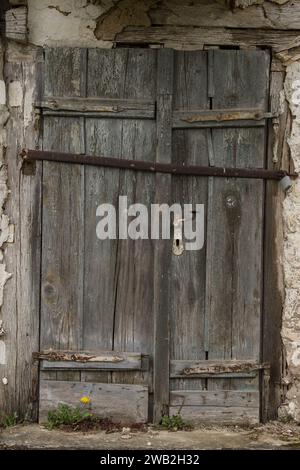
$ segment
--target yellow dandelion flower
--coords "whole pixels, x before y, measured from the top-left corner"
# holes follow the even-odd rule
[[[80,398],[80,402],[83,404],[89,404],[90,402],[90,398],[86,396],[84,396]]]

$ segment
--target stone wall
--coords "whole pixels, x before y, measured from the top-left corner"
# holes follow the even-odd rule
[[[4,287],[6,283],[11,276],[11,274],[7,272],[4,253],[4,245],[13,241],[13,227],[9,222],[9,218],[5,211],[5,206],[8,196],[7,173],[7,168],[5,160],[7,144],[7,137],[6,126],[9,119],[9,114],[7,102],[6,84],[4,80],[4,47],[2,43],[0,43],[0,364],[6,364],[6,345],[4,338],[6,333],[3,320],[1,313],[3,302],[3,297]],[[3,385],[5,385],[6,380],[5,376],[0,377]]]
[[[288,388],[286,398],[286,402],[281,408],[281,416],[290,416],[300,422],[300,180],[296,180],[292,188],[288,193],[283,204],[284,230],[283,262],[285,286],[285,298],[282,323],[282,338],[286,353],[287,369],[287,375],[285,378]],[[300,172],[300,62],[295,62],[287,67],[285,86],[285,92],[293,118],[291,131],[288,141],[293,161],[296,171]]]

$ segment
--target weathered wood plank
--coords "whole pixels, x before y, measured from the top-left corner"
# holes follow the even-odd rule
[[[218,361],[208,360],[197,361],[195,360],[172,360],[170,363],[170,378],[183,377],[189,378],[187,377],[203,376],[207,377],[212,376],[216,376],[220,377],[229,374],[233,376],[242,376],[255,373],[268,366],[250,361],[245,361],[223,360]]]
[[[97,351],[93,352],[89,351],[45,351],[43,352],[34,354],[34,359],[42,360],[42,368],[45,369],[122,369],[141,369],[141,353],[128,353],[113,351]]]
[[[99,349],[114,350],[114,324],[117,275],[117,258],[118,240],[101,240],[97,238],[96,233],[97,222],[96,211],[99,204],[108,203],[118,207],[119,181],[119,171],[101,168],[96,171],[91,167],[85,167],[85,243],[84,278],[85,290],[83,312],[83,340],[84,348],[95,350]],[[90,49],[88,53],[88,75],[87,96],[96,98],[100,96],[115,99],[120,98],[124,85],[124,78],[125,62],[124,57],[125,51],[113,51]],[[87,151],[94,155],[99,155],[101,150],[104,154],[113,157],[122,154],[122,119],[99,119],[85,118],[85,130]]]
[[[214,216],[207,237],[212,237],[211,252],[208,256],[210,260],[210,270],[214,273],[208,296],[208,304],[210,320],[209,333],[208,358],[217,360],[230,359],[242,360],[252,358],[254,362],[259,362],[260,347],[262,258],[263,184],[259,181],[233,179],[223,180],[214,179],[211,203],[214,210]],[[213,75],[215,92],[212,102],[212,109],[255,107],[267,111],[269,58],[267,53],[260,51],[227,51],[215,50],[214,55],[214,70]],[[215,161],[216,166],[228,165],[245,168],[252,166],[257,167],[264,167],[265,159],[265,133],[263,128],[234,129],[213,129],[212,133]],[[226,380],[212,379],[208,381],[208,389],[243,389],[245,385],[243,380],[232,380],[230,386]]]
[[[54,116],[59,115],[67,115],[72,116],[77,115],[81,115],[100,118],[105,117],[130,118],[141,119],[155,119],[155,102],[150,100],[142,100],[118,99],[82,97],[72,97],[68,98],[60,97],[47,97],[43,101],[35,103],[37,108],[41,108],[44,115],[50,115]]]
[[[170,392],[170,406],[198,406],[235,407],[258,408],[260,399],[258,391],[244,391],[222,390],[213,391],[201,390],[176,390]]]
[[[169,339],[170,333],[169,329],[170,289],[170,262],[171,240],[156,240],[154,256],[154,373],[154,421],[158,423],[163,415],[168,414],[169,396]],[[169,163],[172,161],[172,130],[171,126],[172,118],[174,51],[166,49],[162,49],[157,51],[157,137],[156,162]],[[171,194],[171,175],[157,175],[156,176],[156,191],[155,202],[158,204],[169,203]]]
[[[80,383],[81,379],[81,371],[79,370],[57,370],[56,373],[56,380],[61,381],[68,381],[70,382],[79,381]]]
[[[49,350],[34,353],[33,356],[34,359],[59,362],[64,361],[69,361],[86,363],[90,362],[111,363],[118,363],[126,361],[130,361],[139,365],[140,368],[141,364],[141,353],[131,353],[112,351],[77,351]]]
[[[104,347],[118,350],[135,351],[153,354],[153,243],[149,240],[96,240],[95,235],[95,217],[96,205],[102,202],[111,203],[117,208],[119,195],[127,195],[129,205],[134,202],[148,204],[154,200],[154,178],[149,175],[140,174],[132,175],[131,172],[102,169],[98,172],[91,168],[86,170],[89,186],[86,199],[86,246],[90,246],[87,252],[86,275],[85,326],[84,336],[87,346],[91,347],[100,344]],[[109,101],[154,103],[156,79],[156,51],[133,49],[118,49],[111,51],[89,50],[89,76],[88,95],[94,97],[105,96]],[[115,157],[125,158],[129,154],[131,158],[152,162],[155,158],[155,121],[140,119],[122,119],[115,115],[114,119],[86,120],[87,145],[93,154],[102,153]],[[106,380],[121,383],[151,383],[151,375],[149,371],[137,371],[133,372],[112,372]],[[98,373],[94,372],[94,380],[98,380]],[[92,381],[93,377],[89,372],[88,379]],[[98,257],[93,256],[96,251]],[[93,272],[92,281],[90,276]]]
[[[91,408],[92,412],[104,418],[108,418],[114,421],[120,421],[125,423],[140,422],[147,422],[148,414],[148,388],[140,385],[106,384],[80,382],[64,381],[42,380],[40,384],[40,423],[46,420],[48,411],[56,408],[61,402],[70,406],[80,406],[80,398],[87,395],[91,400]]]
[[[238,110],[234,109],[230,110],[215,110],[209,111],[193,110],[195,109],[187,111],[179,110],[173,111],[173,128],[201,128],[206,127],[210,128],[217,127],[246,127],[265,126],[267,118],[271,118],[273,114],[260,111],[261,110]]]
[[[182,408],[178,406],[172,406],[170,409],[170,415],[176,415],[179,411],[183,419],[192,423],[219,424],[228,425],[245,424],[243,425],[255,424],[259,422],[259,407],[226,407],[218,406],[220,407],[212,406],[183,406]]]
[[[126,241],[121,235],[118,241],[118,250],[117,259],[118,275],[116,289],[114,336],[114,348],[126,351],[139,351],[146,354],[153,354],[153,324],[154,308],[153,291],[154,249],[152,240],[142,238],[134,240],[129,237]],[[122,98],[138,101],[143,100],[154,101],[156,90],[156,51],[144,49],[128,49],[125,56],[126,64],[123,80]],[[155,121],[133,119],[135,120],[122,120],[122,156],[131,155],[132,160],[141,160],[151,163],[155,161],[156,147],[156,125]],[[120,183],[119,195],[126,195],[128,204],[145,204],[150,211],[150,204],[154,202],[155,194],[155,179],[148,175],[124,171],[120,173],[119,185]]]
[[[283,276],[282,265],[278,261],[284,237],[282,215],[282,205],[285,195],[280,186],[268,181],[266,185],[266,201],[264,247],[264,307],[262,353],[263,360],[270,362],[270,375],[264,375],[262,383],[262,420],[277,419],[278,408],[281,403],[282,397],[281,380],[283,363],[281,329],[282,313],[284,293],[280,287]],[[284,86],[285,72],[271,72],[270,89],[270,106],[272,111],[279,115],[279,118],[268,124],[268,145],[267,168],[288,168],[289,152],[286,147],[286,132],[289,132],[289,113],[287,103],[281,100],[282,91]]]
[[[82,227],[84,218],[84,167],[43,162],[43,222],[42,245],[41,326],[41,348],[71,349],[78,350],[82,349],[83,268],[84,246],[83,231],[74,228]],[[85,96],[86,51],[82,49],[47,49],[45,57],[45,95],[72,96]],[[85,143],[83,123],[81,118],[44,117],[44,148],[50,150],[85,152]]]
[[[205,248],[193,251],[186,250],[186,240],[183,233],[182,244],[182,254],[178,256],[172,251],[169,255],[171,259],[171,289],[170,312],[170,360],[196,359],[205,359],[204,345],[204,316],[205,274],[206,252]],[[190,109],[202,109],[204,114],[209,108],[209,100],[207,94],[207,52],[198,51],[184,52],[175,52],[174,81],[174,109],[186,109],[188,114]],[[208,153],[206,131],[199,129],[173,129],[172,138],[172,164],[184,167],[191,165],[208,165]],[[192,204],[192,208],[196,211],[196,204],[206,204],[207,194],[207,178],[197,177],[178,177],[172,176],[172,203],[187,204]],[[186,380],[181,378],[171,382],[170,387],[175,388],[198,388],[202,389],[205,385],[205,381],[200,378]],[[184,222],[181,227],[184,229]]]
[[[230,2],[212,0],[214,1],[199,0],[196,2],[191,2],[187,0],[167,2],[167,14],[165,3],[159,4],[150,11],[150,17],[153,25],[160,25],[160,27],[167,27],[172,25],[187,26],[196,26],[236,28],[252,29],[261,28],[267,30],[272,29],[285,30],[292,29],[299,30],[300,18],[300,6],[298,1],[264,2],[260,2],[248,0],[237,0]]]
[[[1,315],[3,326],[7,334],[2,338],[5,344],[5,355],[0,366],[1,377],[7,379],[8,383],[0,387],[0,400],[2,412],[9,414],[17,412],[20,419],[36,420],[38,399],[38,373],[36,365],[32,361],[32,352],[39,348],[39,322],[40,300],[39,296],[41,244],[41,178],[42,164],[37,162],[34,175],[25,175],[20,170],[19,149],[25,147],[35,148],[39,142],[39,126],[29,111],[35,100],[39,100],[41,79],[40,70],[42,55],[39,49],[31,48],[24,57],[23,48],[14,43],[7,43],[6,52],[9,59],[5,65],[4,78],[6,83],[16,82],[20,84],[22,99],[19,106],[9,108],[10,117],[6,125],[7,140],[9,144],[6,149],[5,164],[1,171],[3,176],[7,173],[7,186],[14,194],[5,201],[5,213],[14,227],[13,243],[5,243],[5,257],[6,271],[12,275],[5,287]],[[23,104],[26,99],[26,108]]]
[[[138,42],[140,43],[144,42],[162,44],[166,47],[173,47],[176,49],[196,49],[203,48],[204,45],[216,45],[248,47],[266,46],[272,48],[278,52],[299,45],[300,37],[299,30],[282,31],[259,29],[223,28],[213,27],[207,28],[197,27],[193,28],[181,26],[167,26],[163,28],[159,26],[153,26],[151,27],[128,27],[116,36],[116,42],[121,42],[130,44]]]

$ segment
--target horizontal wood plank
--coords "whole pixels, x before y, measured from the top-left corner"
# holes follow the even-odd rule
[[[248,391],[226,390],[179,390],[170,392],[170,406],[214,406],[221,407],[219,406],[228,407],[234,406],[247,407],[259,407],[259,391]]]
[[[75,116],[104,117],[129,118],[155,119],[155,102],[147,100],[112,99],[72,97],[68,98],[56,97],[47,97],[43,101],[36,103],[36,107],[42,109],[44,115],[59,116]]]
[[[183,419],[192,423],[218,424],[229,425],[243,424],[244,425],[255,424],[259,422],[259,408],[243,407],[237,407],[195,406],[171,406],[169,412],[170,416],[177,414],[179,412]]]
[[[241,361],[225,360],[220,362],[214,361],[204,361],[182,360],[173,360],[171,363],[171,378],[184,377],[186,378],[198,376],[205,377],[210,377],[212,376],[229,378],[232,377],[252,377],[256,375],[258,371],[266,366],[250,361]]]
[[[220,1],[216,0],[209,1],[201,0],[196,1],[182,0],[179,2],[168,2],[168,9],[166,15],[166,6],[164,2],[158,4],[151,10],[150,15],[153,24],[160,25],[160,27],[168,27],[168,25],[177,25],[213,27],[237,28],[252,29],[256,28],[286,30],[289,29],[299,29],[300,19],[300,5],[298,1],[279,0],[273,1],[243,0]]]
[[[61,369],[98,369],[114,370],[118,369],[127,370],[137,370],[141,369],[142,361],[141,353],[132,353],[109,351],[97,351],[93,352],[89,351],[51,351],[53,350],[36,353],[34,353],[34,359],[42,360],[42,370],[50,369],[54,370]]]
[[[147,422],[148,416],[148,387],[139,385],[116,384],[96,383],[79,382],[46,380],[41,380],[40,385],[40,422],[46,421],[48,411],[55,409],[61,403],[71,406],[80,406],[80,397],[87,396],[91,399],[90,406],[92,412],[104,418],[108,418],[114,421],[120,421],[125,423],[140,422]]]
[[[193,110],[186,111],[184,110],[175,110],[173,113],[173,128],[187,128],[226,127],[230,126],[233,127],[248,127],[265,126],[265,120],[272,117],[272,113],[266,113],[260,110],[245,110],[229,109],[227,110],[215,110],[211,111]]]
[[[158,44],[162,44],[166,47],[173,47],[176,49],[196,49],[203,48],[205,44],[213,46],[221,44],[225,46],[255,47],[260,46],[272,47],[276,53],[286,49],[297,46],[300,40],[300,35],[299,31],[293,30],[289,31],[258,29],[253,29],[212,27],[208,28],[204,27],[174,26],[167,26],[163,28],[159,26],[153,26],[151,27],[128,27],[116,36],[116,42],[129,43],[141,43],[146,42]]]

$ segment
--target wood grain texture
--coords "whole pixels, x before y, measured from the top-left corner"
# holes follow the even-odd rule
[[[267,182],[266,187],[266,201],[264,251],[264,305],[263,328],[262,356],[264,361],[270,361],[270,377],[264,377],[263,384],[263,390],[262,417],[263,421],[277,418],[277,411],[282,400],[281,379],[284,361],[282,349],[281,328],[284,292],[281,286],[283,276],[282,267],[278,260],[280,256],[280,247],[283,243],[283,225],[281,207],[285,196],[280,187],[272,182]],[[275,71],[271,73],[270,88],[270,105],[272,111],[280,114],[278,119],[268,125],[268,145],[267,168],[289,168],[289,151],[286,145],[286,133],[290,125],[287,103],[280,104],[280,93],[283,88],[285,74],[281,71]]]
[[[76,330],[77,337],[71,340],[68,347],[74,351],[83,349],[117,351],[121,349],[153,354],[153,290],[151,286],[153,279],[153,243],[149,240],[99,240],[96,235],[96,209],[100,203],[110,203],[118,207],[118,195],[128,195],[128,203],[137,202],[147,204],[154,201],[155,179],[150,175],[138,174],[134,175],[129,171],[120,172],[116,170],[82,167],[77,182],[73,180],[74,195],[62,203],[67,213],[59,214],[64,224],[64,233],[71,234],[69,214],[73,203],[77,208],[75,220],[77,238],[62,250],[60,239],[57,245],[54,235],[50,242],[57,276],[61,280],[60,263],[69,257],[68,250],[77,245],[77,255],[67,267],[73,275],[68,278],[69,285],[64,283],[67,318],[62,319],[62,308],[55,303],[53,314],[47,317],[42,335],[56,334],[61,339],[63,335],[61,329],[65,326],[70,335]],[[155,138],[154,101],[156,89],[156,52],[144,50],[76,50],[66,49],[64,58],[51,50],[46,51],[46,69],[49,81],[54,81],[53,69],[65,70],[64,79],[79,86],[65,92],[61,83],[55,84],[54,89],[47,81],[43,103],[52,108],[60,107],[65,110],[46,114],[44,119],[51,132],[45,130],[46,140],[52,138],[53,145],[62,145],[59,131],[54,127],[59,121],[64,138],[80,152],[83,145],[91,155],[103,154],[113,157],[129,156],[147,161],[155,161]],[[122,373],[110,371],[118,368],[100,364],[99,368],[107,371],[94,372],[84,363],[80,377],[82,381],[95,381],[127,383],[146,383],[152,390],[151,375],[151,366],[141,370],[127,361]],[[51,197],[56,198],[70,194],[68,186],[61,179],[56,183],[60,186]],[[59,365],[61,380],[74,363],[62,364]],[[51,348],[59,347],[54,337],[50,339]],[[100,105],[119,109],[100,111]],[[57,178],[55,165],[52,169],[52,178]],[[59,97],[54,105],[50,103],[53,97]],[[74,137],[70,140],[70,124]],[[58,201],[54,200],[53,207],[58,207]],[[79,130],[77,136],[75,130],[76,124]],[[134,372],[126,371],[135,368]]]
[[[25,108],[21,106],[10,109],[10,118],[6,126],[7,138],[6,161],[8,180],[8,187],[12,192],[5,205],[5,211],[14,227],[14,243],[7,243],[5,247],[6,270],[13,275],[5,287],[1,316],[5,329],[9,333],[5,336],[6,354],[6,364],[0,366],[1,376],[7,378],[9,384],[0,387],[0,401],[2,411],[11,414],[17,411],[20,419],[36,420],[37,416],[38,392],[38,371],[32,360],[32,353],[39,348],[39,314],[40,302],[38,293],[40,282],[41,206],[41,164],[37,163],[35,167],[35,174],[27,175],[20,172],[19,149],[26,147],[35,148],[39,141],[39,125],[32,115],[25,114]],[[5,68],[5,82],[20,81],[23,95],[30,107],[31,100],[40,100],[40,68],[42,59],[40,50],[32,47],[25,58],[22,48],[14,44],[7,44],[7,55],[10,59]],[[24,126],[25,117],[28,125]]]
[[[224,390],[211,391],[203,390],[182,390],[178,391],[172,391],[170,394],[170,406],[199,406],[234,407],[259,408],[259,392],[246,391]]]
[[[152,392],[154,401],[154,422],[168,412],[170,394],[191,391],[190,405],[183,404],[183,413],[211,421],[238,422],[257,421],[259,410],[258,402],[243,413],[243,393],[250,392],[257,398],[259,394],[259,375],[265,366],[260,364],[264,182],[256,179],[199,177],[162,174],[152,175],[123,169],[97,168],[63,164],[59,171],[56,163],[44,163],[44,169],[49,172],[44,184],[43,272],[42,313],[43,317],[42,346],[61,349],[123,351],[149,355],[149,367],[138,370],[113,370],[103,362],[96,371],[84,362],[81,368],[69,361],[57,363],[56,380],[114,384],[136,384],[149,387],[149,416],[152,420]],[[264,51],[239,51],[225,50],[177,52],[169,50],[121,49],[63,50],[64,58],[48,50],[48,78],[45,85],[45,99],[55,96],[63,97],[60,107],[73,107],[64,111],[75,115],[45,116],[45,145],[63,150],[116,157],[150,162],[240,168],[265,168],[265,126],[255,127],[267,117],[269,54]],[[118,240],[99,240],[96,236],[96,208],[103,202],[118,206],[118,195],[126,195],[129,203],[177,203],[204,204],[206,238],[204,248],[198,251],[186,251],[184,239],[182,254],[175,255],[172,240],[128,240],[121,236]],[[156,101],[156,120],[121,115],[110,117],[114,111],[99,110],[104,103],[152,102]],[[200,390],[217,402],[220,393],[219,410],[215,414],[211,403],[201,415],[202,402],[191,403]],[[231,121],[229,128],[215,128],[210,120],[206,129],[197,126],[211,115],[219,125]],[[191,121],[190,128],[172,128],[174,115]],[[53,69],[64,66],[66,70],[63,80],[55,80]],[[101,114],[85,115],[92,103]],[[71,227],[72,219],[80,229],[73,233]],[[232,392],[227,406],[225,396],[226,391]],[[66,81],[73,83],[65,92]],[[44,370],[53,365],[45,361]],[[65,235],[57,237],[60,227]],[[70,256],[74,246],[77,257]],[[241,116],[240,123],[230,120]],[[254,118],[246,128],[249,116]]]
[[[206,249],[191,251],[185,250],[186,241],[183,234],[183,252],[179,257],[171,253],[171,287],[170,324],[170,353],[171,365],[173,360],[195,359],[205,359],[204,345],[204,325],[205,311],[204,307],[205,289],[205,277]],[[201,109],[205,110],[209,108],[209,100],[207,96],[207,52],[178,52],[175,56],[174,99],[174,108],[179,114],[182,110]],[[173,148],[172,163],[180,165],[208,165],[206,130],[185,130],[174,129],[172,139]],[[192,209],[196,211],[196,204],[206,204],[207,196],[207,178],[197,177],[174,177],[172,179],[172,203],[187,204],[192,204]],[[188,379],[171,380],[170,388],[203,388],[205,384],[202,379]]]
[[[105,369],[111,370],[118,369],[141,369],[142,363],[141,353],[128,353],[113,351],[52,351],[48,352],[46,351],[34,354],[34,358],[42,361],[42,368],[45,369]]]
[[[154,271],[155,275],[154,284],[154,374],[153,382],[154,386],[154,421],[159,422],[162,416],[168,414],[169,396],[169,355],[170,329],[169,325],[170,305],[170,264],[171,240],[156,240],[154,255]],[[172,159],[172,129],[171,127],[173,91],[174,51],[166,49],[158,51],[157,60],[157,133],[156,162],[170,163]],[[156,204],[169,203],[171,194],[171,176],[156,174],[156,189],[155,200]]]
[[[36,103],[37,108],[41,108],[44,115],[64,115],[62,116],[71,115],[81,115],[100,118],[105,117],[130,118],[143,119],[155,119],[155,102],[148,100],[115,99],[82,97],[63,98],[55,96]]]
[[[82,231],[75,228],[83,225],[84,217],[84,201],[83,197],[84,181],[84,169],[80,167],[45,162],[43,166],[43,210],[41,312],[41,349],[81,349],[82,345],[83,268],[84,240]],[[79,96],[84,95],[86,50],[82,49],[50,49],[46,51],[45,68],[45,95],[72,96]],[[74,151],[85,152],[85,143],[83,122],[81,118],[57,118],[44,117],[44,135],[43,144],[45,149],[59,149],[63,151]]]
[[[148,414],[148,391],[147,387],[138,385],[114,384],[103,384],[64,381],[42,380],[40,384],[40,413],[39,418],[40,422],[45,422],[49,410],[56,409],[60,403],[67,404],[75,407],[80,405],[80,398],[87,395],[91,401],[91,408],[92,412],[104,418],[108,418],[117,422],[129,423],[138,422],[142,423],[147,422]]]
[[[276,53],[294,47],[298,46],[300,33],[296,30],[286,31],[267,30],[263,29],[223,28],[209,27],[211,28],[199,27],[192,28],[181,26],[167,26],[163,28],[159,26],[151,26],[149,27],[128,27],[116,36],[116,42],[131,44],[144,42],[164,45],[166,47],[170,47],[181,50],[195,50],[202,49],[206,46],[213,46],[217,45],[228,46],[238,46],[242,48],[249,48],[265,46],[272,48]]]
[[[150,16],[152,24],[167,27],[170,25],[176,25],[217,27],[253,29],[260,28],[267,30],[273,29],[286,30],[290,29],[299,30],[300,14],[300,6],[298,1],[281,2],[281,5],[274,2],[264,2],[251,6],[251,3],[259,3],[252,1],[233,1],[229,6],[228,2],[199,0],[196,2],[190,2],[187,0],[174,1],[168,0],[150,10]]]
[[[222,360],[218,361],[214,360],[172,360],[170,364],[170,369],[171,377],[181,376],[182,377],[189,377],[205,375],[205,376],[214,375],[239,374],[241,375],[250,373],[268,368],[268,365],[260,364],[252,361],[230,360]]]
[[[212,239],[211,247],[212,252],[207,255],[209,265],[207,267],[213,275],[208,294],[208,305],[210,317],[208,359],[252,359],[259,362],[260,348],[262,283],[262,255],[264,188],[261,181],[232,179],[222,180],[214,179],[210,204],[213,209],[213,218],[210,228],[211,232],[206,235]],[[212,102],[212,108],[227,108],[249,106],[267,110],[269,57],[267,53],[255,51],[221,51],[217,50],[213,52],[214,58],[213,76],[215,92]],[[265,167],[265,129],[233,129],[214,129],[212,133],[215,161],[216,165],[244,167]],[[208,388],[229,388],[227,381],[208,380]],[[231,387],[243,388],[243,382],[232,381]],[[257,63],[260,63],[258,74]]]
[[[170,406],[170,416],[175,415],[180,411],[182,418],[188,422],[199,424],[200,423],[211,424],[238,425],[246,425],[257,424],[259,421],[259,407],[247,407],[243,406],[239,407],[237,406],[233,407],[211,406],[184,406],[182,409],[178,406]]]

